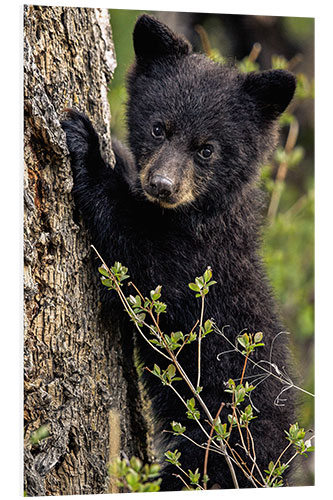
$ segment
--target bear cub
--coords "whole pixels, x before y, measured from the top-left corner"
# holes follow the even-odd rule
[[[258,469],[263,473],[271,460],[275,461],[287,444],[284,433],[294,421],[292,396],[281,404],[279,395],[284,386],[275,376],[274,366],[289,372],[287,347],[272,295],[260,257],[260,214],[262,198],[257,187],[259,168],[272,152],[277,140],[277,119],[292,99],[295,89],[295,77],[285,70],[273,70],[243,74],[233,67],[214,62],[202,54],[193,53],[189,42],[153,17],[142,15],[136,22],[133,35],[135,61],[128,73],[128,110],[129,149],[114,140],[115,168],[106,165],[101,156],[98,137],[91,123],[85,115],[73,110],[68,111],[64,126],[73,169],[75,202],[92,236],[93,244],[110,267],[116,260],[128,267],[131,280],[146,297],[158,285],[162,286],[162,299],[167,305],[167,313],[160,316],[161,330],[167,334],[179,331],[188,334],[200,317],[201,303],[187,285],[211,266],[215,283],[205,300],[205,319],[211,318],[224,335],[212,332],[202,340],[200,396],[214,418],[222,403],[221,422],[229,424],[231,395],[225,391],[228,379],[240,380],[245,358],[232,347],[240,333],[263,332],[264,346],[256,349],[251,359],[259,364],[247,363],[244,381],[255,381],[257,387],[243,408],[251,401],[255,418],[250,425],[255,451],[251,444],[243,446],[238,428],[232,430],[224,456],[211,444],[208,459],[208,488],[217,485],[222,488],[253,487],[256,481],[262,482]],[[195,420],[187,418],[185,405],[170,388],[162,386],[156,377],[146,371],[144,377],[158,434],[161,438],[161,463],[165,450],[181,451],[180,463],[185,471],[198,469],[203,476],[206,446],[211,427],[199,405],[201,429]],[[194,386],[197,379],[198,347],[195,341],[181,350],[178,359]],[[137,340],[144,365],[152,369],[155,363],[163,369],[170,363],[156,353],[140,336]],[[168,462],[163,469],[161,490],[180,490],[185,485],[173,474],[179,471]],[[125,315],[116,294],[101,287],[102,301],[112,315]],[[186,435],[192,440],[160,431],[169,430],[172,420],[186,427]],[[185,401],[194,397],[185,383],[178,380],[174,385]],[[123,334],[129,342],[133,332],[133,323],[123,321]],[[248,444],[249,437],[243,428],[243,441]],[[243,460],[247,467],[236,465]],[[255,480],[248,476],[252,469]]]

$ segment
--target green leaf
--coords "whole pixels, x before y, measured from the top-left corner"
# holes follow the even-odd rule
[[[272,69],[288,69],[288,61],[284,56],[278,55],[272,55],[271,61],[272,67]]]
[[[102,266],[98,268],[98,270],[100,273],[101,274],[106,277],[109,278],[109,272]]]
[[[104,286],[111,288],[109,287],[113,287],[114,283],[110,279],[103,278],[102,277],[101,282]]]
[[[197,468],[195,472],[192,472],[189,468],[188,473],[190,478],[191,484],[198,484],[200,477],[199,469]]]
[[[187,406],[188,410],[186,413],[188,419],[200,419],[200,412],[196,409],[195,408],[195,399],[193,398],[189,399],[191,400],[187,400]]]
[[[207,284],[208,288],[209,287],[213,285],[218,283],[217,282],[213,280],[208,283]]]
[[[151,291],[150,292],[151,299],[155,301],[156,300],[158,300],[161,296],[161,285],[158,285],[156,289]]]
[[[161,370],[159,366],[155,364],[154,365],[153,373],[159,375],[161,374]]]
[[[246,339],[242,336],[238,337],[237,336],[237,340],[240,345],[245,348],[247,347]]]
[[[170,423],[172,424],[171,425],[174,433],[178,435],[181,434],[182,434],[186,431],[186,427],[181,425],[180,423],[174,421]]]
[[[271,473],[274,467],[274,463],[275,462],[271,461],[268,466],[268,471],[266,472]]]
[[[279,164],[283,163],[287,163],[288,158],[287,154],[284,149],[280,146],[276,149],[274,156],[275,161]]]
[[[194,409],[195,407],[195,402],[194,398],[189,399],[191,400],[187,400],[187,407],[190,409]]]
[[[207,269],[204,274],[204,280],[207,284],[209,282],[212,276],[212,273],[211,268],[207,268]]]
[[[196,285],[200,288],[198,289],[201,290],[205,283],[204,284],[204,280],[203,277],[196,277],[195,280]]]
[[[133,470],[134,471],[130,471],[125,477],[128,484],[133,490],[136,490],[140,478],[138,473],[137,473]]]
[[[203,336],[205,336],[212,331],[212,321],[208,319],[208,320],[205,321],[203,331]]]
[[[237,418],[230,414],[228,416],[228,420],[231,425],[231,422],[233,427],[236,426],[237,426]]]
[[[170,364],[167,369],[167,371],[169,379],[171,379],[175,376],[176,372],[176,369],[174,365],[172,364]]]
[[[173,452],[169,450],[164,454],[166,458],[166,461],[171,463],[174,465],[179,466],[181,465],[179,461],[180,455],[181,457],[181,452],[178,452],[177,448],[174,452]]]
[[[233,389],[237,386],[236,385],[233,379],[230,378],[227,383],[229,388],[232,389]]]
[[[280,116],[279,121],[279,123],[281,127],[288,125],[289,125],[295,121],[295,117],[291,114],[287,112],[285,112]]]
[[[142,467],[142,463],[140,459],[134,456],[132,458],[131,456],[130,463],[131,467],[138,473],[141,469]]]
[[[289,156],[289,167],[294,167],[298,165],[302,160],[304,156],[305,152],[303,147],[299,146],[296,146],[291,152]]]
[[[174,342],[178,342],[179,340],[183,340],[184,337],[182,332],[180,331],[176,331],[178,332],[172,332],[171,335],[171,341]]]
[[[167,306],[166,304],[158,301],[155,301],[154,304],[154,308],[156,313],[159,314],[166,312]]]
[[[158,475],[160,471],[160,465],[156,463],[154,463],[150,465],[149,472],[149,477],[154,477]]]
[[[261,341],[263,337],[263,333],[261,332],[257,332],[254,336],[254,341],[256,344],[260,342],[261,342]]]

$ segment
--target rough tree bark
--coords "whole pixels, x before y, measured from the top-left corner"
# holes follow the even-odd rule
[[[121,449],[129,456],[133,454],[145,459],[145,426],[140,416],[140,403],[136,398],[136,373],[131,363],[122,363],[123,358],[129,359],[131,353],[125,352],[116,325],[103,325],[100,319],[97,291],[97,262],[91,253],[89,236],[75,211],[71,193],[72,177],[64,134],[60,126],[61,113],[67,107],[77,107],[91,117],[102,138],[102,146],[107,159],[112,163],[109,132],[110,119],[107,98],[107,86],[115,67],[115,58],[107,10],[52,7],[26,6],[24,10],[24,49],[25,173],[24,216],[25,278],[25,489],[28,496],[45,495],[102,493],[115,488],[108,483],[107,464]],[[33,441],[34,432],[46,428],[48,437]]]

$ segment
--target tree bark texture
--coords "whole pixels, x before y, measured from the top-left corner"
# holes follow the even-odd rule
[[[123,363],[132,354],[125,351],[116,325],[103,325],[99,313],[97,260],[92,254],[89,237],[75,209],[71,192],[72,177],[65,137],[60,125],[61,114],[66,107],[76,107],[90,116],[102,138],[102,149],[107,160],[112,164],[112,156],[109,129],[110,118],[107,97],[107,86],[116,65],[108,13],[103,9],[26,6],[24,10],[24,210],[24,245],[25,339],[24,356],[25,376],[24,397],[25,490],[28,496],[101,493],[115,490],[108,480],[107,465],[121,450],[129,456],[134,454],[144,459],[146,432],[144,423],[140,416],[140,402],[137,398],[136,372],[131,362]],[[31,439],[35,434],[46,428],[43,439]]]

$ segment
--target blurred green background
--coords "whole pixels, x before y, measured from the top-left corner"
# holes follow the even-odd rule
[[[262,174],[262,186],[267,195],[267,210],[263,238],[263,256],[280,308],[282,318],[289,336],[298,371],[297,384],[308,391],[314,393],[314,102],[314,19],[306,18],[163,12],[150,12],[175,30],[185,35],[191,42],[195,51],[205,52],[215,60],[235,62],[242,71],[275,68],[287,68],[294,72],[298,81],[296,96],[281,120],[281,130],[279,146],[270,164],[263,167]],[[125,82],[127,69],[133,60],[132,34],[135,20],[142,11],[110,10],[111,23],[117,59],[117,64],[109,95],[112,116],[111,129],[113,135],[126,142],[125,106],[126,100]],[[298,420],[300,425],[306,429],[314,429],[314,401],[312,397],[297,393],[300,403]],[[296,484],[313,484],[313,457],[303,460]]]

